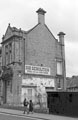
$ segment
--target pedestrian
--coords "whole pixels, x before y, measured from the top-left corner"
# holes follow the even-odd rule
[[[28,101],[27,110],[27,114],[29,114],[29,103]]]
[[[24,115],[26,111],[27,112],[28,101],[27,101],[25,97],[23,104],[24,106],[24,113],[23,111]]]
[[[29,112],[33,113],[33,104],[32,100],[30,100],[29,105]]]

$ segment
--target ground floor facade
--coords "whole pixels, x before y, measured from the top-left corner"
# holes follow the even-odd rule
[[[30,100],[34,101],[32,102],[37,105],[38,104],[40,105],[41,104],[45,107],[47,107],[47,93],[46,91],[48,90],[55,91],[55,85],[54,81],[55,82],[54,78],[43,76],[35,75],[37,76],[31,75],[23,75],[21,78],[20,76],[17,83],[15,80],[15,84],[13,80],[9,81],[3,81],[3,88],[4,88],[2,92],[3,94],[3,98],[1,99],[4,99],[5,103],[10,104],[18,105],[22,105],[24,99],[25,97],[28,101]]]
[[[51,76],[49,72],[49,70],[50,69],[46,68],[41,67],[43,68],[37,67],[38,66],[33,67],[32,74],[30,69],[29,67],[31,66],[27,66],[25,73],[21,72],[19,72],[23,70],[19,68],[21,67],[15,65],[14,67],[13,65],[13,75],[12,79],[6,80],[1,80],[1,83],[3,87],[2,88],[2,92],[1,92],[2,94],[1,101],[3,101],[3,103],[11,104],[15,105],[19,105],[22,106],[23,104],[24,99],[25,97],[28,101],[31,100],[32,100],[35,105],[40,105],[44,107],[47,107],[47,91],[54,91],[52,92],[56,91],[61,90],[63,86],[63,82],[58,82],[60,81],[58,80],[63,81],[63,77],[61,76]]]

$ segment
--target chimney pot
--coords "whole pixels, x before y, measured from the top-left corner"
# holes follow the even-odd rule
[[[66,35],[65,34],[64,32],[59,32],[58,36],[62,35]]]
[[[41,14],[43,15],[47,12],[41,8],[40,8],[36,11],[38,14]]]
[[[59,37],[59,41],[63,46],[64,44],[64,37],[65,33],[61,32],[60,31],[58,35]]]
[[[44,14],[45,16],[46,11],[41,8],[40,8],[36,11],[38,14],[38,23],[43,24],[45,23]]]

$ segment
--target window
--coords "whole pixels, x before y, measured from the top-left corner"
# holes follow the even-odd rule
[[[57,75],[62,75],[62,61],[57,61]]]
[[[12,61],[12,43],[10,43],[9,46],[9,63],[13,62]]]
[[[7,82],[7,88],[12,94],[12,82],[13,81],[9,80]]]
[[[12,53],[13,52],[9,51],[9,63],[13,62],[12,61]]]
[[[7,82],[7,86],[10,86],[11,83],[9,79]]]
[[[6,45],[5,48],[5,52],[8,52],[8,45]]]
[[[5,46],[5,60],[6,66],[7,64],[12,62],[12,43],[9,43],[9,44]]]
[[[8,62],[8,45],[6,45],[5,48],[5,63],[7,66]]]
[[[28,98],[32,100],[32,89],[28,89]]]
[[[1,85],[1,79],[0,82],[0,96],[2,92],[2,86],[1,88],[2,83]]]
[[[17,95],[19,95],[19,84],[17,87]]]
[[[0,66],[2,66],[2,56],[0,56]]]
[[[59,77],[57,83],[57,88],[60,89],[61,87],[61,79]]]

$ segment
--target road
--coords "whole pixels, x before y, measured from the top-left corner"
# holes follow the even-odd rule
[[[25,115],[24,116],[20,115],[15,115],[3,113],[0,113],[0,120],[45,120],[43,119],[32,118]]]

